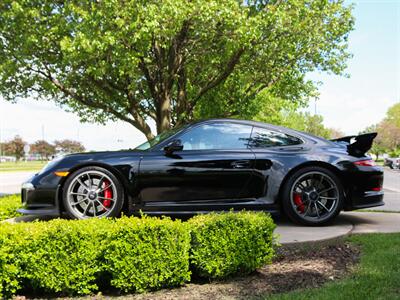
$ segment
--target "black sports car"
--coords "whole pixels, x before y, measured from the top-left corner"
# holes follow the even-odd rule
[[[144,212],[148,214],[192,214],[233,209],[264,210],[274,213],[282,210],[293,221],[309,225],[325,224],[333,220],[342,211],[383,205],[383,171],[365,154],[370,148],[376,133],[353,136],[331,141],[293,130],[258,122],[224,119],[215,119],[195,123],[166,132],[132,150],[74,154],[57,158],[49,163],[43,170],[22,185],[22,201],[25,207],[19,211],[26,214],[58,215],[64,212],[75,219],[118,216],[123,210],[127,213]]]

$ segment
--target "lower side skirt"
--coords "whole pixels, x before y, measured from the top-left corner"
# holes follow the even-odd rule
[[[280,209],[278,205],[273,203],[268,203],[262,200],[256,199],[240,199],[242,200],[226,201],[205,201],[171,202],[150,202],[140,205],[133,206],[132,214],[140,212],[150,215],[188,215],[201,214],[213,212],[222,212],[247,210],[250,211],[264,211],[273,214],[280,214]]]

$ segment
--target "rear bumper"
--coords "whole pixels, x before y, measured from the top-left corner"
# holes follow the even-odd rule
[[[374,207],[380,206],[384,205],[383,199],[384,197],[384,193],[382,189],[384,176],[383,170],[379,167],[360,167],[355,171],[351,172],[347,174],[346,183],[347,186],[345,210],[351,210]]]
[[[352,205],[346,209],[344,210],[351,210],[367,208],[373,207],[382,206],[385,204],[383,200],[384,195],[383,191],[376,192],[372,191],[367,191],[369,192],[364,192],[364,194],[352,198]]]

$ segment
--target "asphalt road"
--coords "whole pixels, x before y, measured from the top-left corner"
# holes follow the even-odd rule
[[[400,170],[390,170],[389,168],[385,168],[384,188],[385,192],[385,196],[384,200],[386,204],[380,207],[375,208],[379,210],[396,211],[400,211]],[[0,172],[0,195],[4,194],[8,194],[19,193],[21,184],[23,182],[36,172]]]
[[[385,194],[384,201],[385,205],[380,207],[372,208],[373,209],[389,211],[400,211],[400,170],[392,170],[388,168],[385,168],[384,185],[383,183]]]
[[[20,192],[21,184],[26,180],[32,176],[36,172],[28,171],[25,171],[21,172],[0,172],[0,195],[5,194],[11,194],[18,193]]]

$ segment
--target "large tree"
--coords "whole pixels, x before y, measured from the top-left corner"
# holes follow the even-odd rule
[[[397,103],[389,108],[387,112],[387,115],[385,120],[400,129],[400,103]]]
[[[31,149],[30,152],[36,154],[40,155],[41,159],[44,160],[46,159],[47,160],[56,153],[55,148],[55,146],[51,144],[44,140],[37,140],[36,142],[31,145]]]
[[[3,144],[4,148],[3,150],[5,155],[10,155],[16,157],[17,161],[24,157],[25,152],[24,151],[24,147],[27,143],[19,136],[17,135],[11,140]]]
[[[400,151],[400,104],[398,103],[389,108],[387,112],[386,117],[379,123],[375,125],[371,125],[360,133],[374,132],[378,133],[370,152],[376,155],[378,160],[380,154],[387,153],[390,155],[395,157],[399,155]]]
[[[62,153],[72,153],[83,152],[85,151],[85,147],[84,146],[81,142],[67,139],[63,139],[65,140],[56,140],[54,143],[57,151],[61,152]]]
[[[227,0],[126,0],[81,1],[25,0],[1,0],[0,5],[0,93],[5,99],[13,101],[20,97],[33,97],[53,100],[70,111],[76,112],[83,121],[100,122],[119,119],[132,124],[149,138],[154,137],[149,125],[154,122],[158,133],[195,118],[222,116],[236,116],[247,117],[257,114],[256,96],[263,91],[290,101],[299,101],[315,92],[315,84],[306,79],[306,73],[317,70],[342,75],[346,66],[348,33],[353,27],[351,8],[344,5],[342,0],[255,0],[249,1]]]

